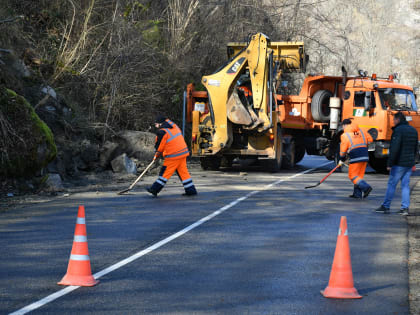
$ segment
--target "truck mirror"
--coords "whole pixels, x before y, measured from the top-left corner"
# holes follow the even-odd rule
[[[364,103],[364,107],[365,111],[369,111],[371,107],[371,98],[372,92],[368,91],[365,94]]]

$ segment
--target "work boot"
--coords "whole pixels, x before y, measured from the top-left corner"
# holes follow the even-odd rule
[[[186,188],[185,189],[185,193],[183,193],[183,196],[192,196],[197,195],[197,193],[196,189],[194,185],[191,186]]]
[[[399,210],[399,214],[405,216],[409,216],[409,209],[407,208],[403,208]]]
[[[181,195],[186,196],[193,196],[197,195],[197,192],[193,193],[188,193],[186,192]]]
[[[367,189],[363,194],[363,199],[367,197],[368,197],[368,196],[373,189],[372,187],[368,187]]]
[[[146,191],[150,193],[155,197],[157,197],[157,192],[153,190],[150,188],[146,188]]]
[[[358,185],[354,185],[354,187],[353,194],[348,196],[351,198],[360,199],[362,199],[362,191]]]
[[[375,212],[379,213],[388,214],[390,213],[390,209],[385,207],[382,204],[379,208],[375,209]]]

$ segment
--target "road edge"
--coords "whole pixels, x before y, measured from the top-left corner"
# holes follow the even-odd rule
[[[409,250],[408,255],[408,265],[409,287],[409,302],[410,314],[415,315],[420,314],[420,181],[417,181],[411,193],[411,197],[410,216],[407,217],[408,233],[408,246]]]

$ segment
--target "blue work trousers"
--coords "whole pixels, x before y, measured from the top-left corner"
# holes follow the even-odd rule
[[[410,189],[409,185],[410,177],[412,173],[412,167],[393,166],[390,171],[387,189],[384,201],[382,205],[386,208],[390,209],[391,202],[394,196],[397,185],[400,180],[401,180],[402,201],[401,206],[402,209],[409,208],[410,202]]]

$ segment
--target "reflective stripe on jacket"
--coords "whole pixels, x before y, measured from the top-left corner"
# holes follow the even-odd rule
[[[178,159],[189,155],[189,151],[184,139],[181,131],[177,125],[171,121],[172,120],[167,119],[160,130],[165,133],[162,138],[156,136],[157,153],[162,154],[165,159]]]
[[[344,130],[344,132],[341,136],[340,157],[344,157],[347,153],[349,155],[350,159],[349,163],[368,162],[369,160],[368,148],[368,144],[373,141],[372,137],[367,132],[366,136],[363,131],[356,125],[351,124],[347,126]]]

